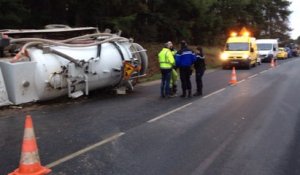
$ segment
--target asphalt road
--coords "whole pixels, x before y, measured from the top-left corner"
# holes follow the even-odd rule
[[[239,83],[235,86],[228,86],[231,70],[216,70],[212,72],[207,72],[204,77],[204,96],[200,98],[183,99],[179,97],[170,99],[159,99],[159,81],[139,85],[133,93],[123,96],[114,96],[101,91],[91,93],[91,97],[68,101],[63,99],[49,103],[41,103],[33,105],[26,105],[21,109],[1,109],[0,116],[0,174],[6,174],[18,167],[23,133],[24,117],[27,113],[32,115],[42,164],[52,168],[52,174],[131,175],[246,175],[293,175],[300,174],[300,94],[298,90],[300,86],[300,58],[294,58],[278,62],[278,67],[269,70],[270,65],[266,63],[249,70],[236,70]]]

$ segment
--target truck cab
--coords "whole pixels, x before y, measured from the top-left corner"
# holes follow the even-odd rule
[[[237,33],[232,33],[230,37],[227,39],[224,51],[221,55],[221,57],[222,65],[223,69],[227,69],[229,67],[236,66],[240,66],[245,67],[249,70],[252,66],[256,66],[257,60],[257,49],[256,40],[255,38],[250,36],[249,32],[243,32],[241,36],[237,36]]]

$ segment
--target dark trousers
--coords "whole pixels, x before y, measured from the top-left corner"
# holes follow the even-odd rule
[[[202,94],[203,85],[202,78],[204,74],[205,70],[206,69],[200,68],[198,69],[196,69],[195,80],[196,78],[197,92],[201,94]]]
[[[186,90],[191,90],[192,86],[191,88],[191,82],[190,78],[192,71],[190,67],[181,67],[180,70],[180,76],[182,91],[184,95],[186,92]]]
[[[162,74],[161,83],[161,97],[169,96],[170,94],[170,85],[171,73],[172,69],[161,69],[161,76]]]

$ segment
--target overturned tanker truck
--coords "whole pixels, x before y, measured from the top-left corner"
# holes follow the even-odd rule
[[[144,48],[130,39],[122,37],[118,34],[112,34],[108,32],[101,33],[96,28],[90,27],[82,28],[61,28],[34,30],[0,30],[0,106],[13,104],[17,105],[23,103],[48,100],[67,95],[71,98],[76,98],[82,95],[88,95],[91,90],[109,87],[119,93],[124,93],[128,91],[132,91],[136,80],[146,74],[148,63],[148,57]]]

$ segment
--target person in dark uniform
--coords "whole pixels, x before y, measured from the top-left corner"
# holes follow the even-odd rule
[[[194,63],[196,59],[196,57],[194,53],[187,47],[187,44],[185,40],[181,41],[181,49],[177,52],[175,57],[176,59],[176,67],[178,67],[179,68],[181,84],[182,88],[182,95],[179,97],[185,97],[188,95],[188,97],[191,97],[192,86],[191,85],[190,77],[192,73],[192,66]]]
[[[195,92],[194,96],[202,96],[202,92],[203,86],[202,78],[206,69],[205,58],[204,53],[203,55],[203,50],[199,45],[196,49],[195,54],[196,52],[196,60],[194,64],[194,67],[196,71],[195,77],[196,81],[197,89],[196,94]]]

